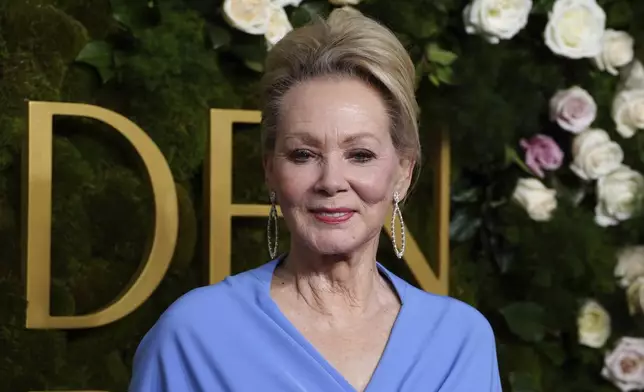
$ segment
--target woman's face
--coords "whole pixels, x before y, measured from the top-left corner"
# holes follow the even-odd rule
[[[295,245],[302,246],[323,255],[340,255],[354,252],[376,243],[395,191],[404,196],[410,183],[412,163],[399,157],[389,134],[390,121],[380,94],[362,81],[348,78],[340,79],[325,79],[321,78],[300,83],[289,90],[283,98],[275,150],[264,162],[269,188],[274,191]]]

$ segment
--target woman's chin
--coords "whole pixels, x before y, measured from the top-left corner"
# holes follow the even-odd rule
[[[313,252],[320,255],[348,255],[358,250],[363,242],[359,241],[355,238],[353,238],[344,233],[344,235],[320,235],[315,238],[310,238],[307,247]]]

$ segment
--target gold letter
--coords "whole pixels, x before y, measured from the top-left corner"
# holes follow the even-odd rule
[[[27,165],[25,184],[27,190],[25,216],[27,232],[25,249],[27,302],[26,327],[33,329],[64,329],[97,327],[116,321],[133,311],[149,297],[159,284],[167,270],[173,254],[178,232],[178,211],[176,190],[168,164],[156,145],[138,126],[123,116],[99,107],[82,104],[43,102],[29,102],[29,124],[26,161]],[[139,269],[138,275],[115,301],[104,308],[92,314],[73,316],[50,316],[51,224],[52,159],[52,120],[54,115],[64,115],[90,117],[109,124],[126,137],[136,150],[143,162],[153,190],[155,206],[155,231],[149,255]]]
[[[206,228],[207,236],[207,259],[209,263],[209,283],[213,284],[222,280],[231,273],[231,218],[236,216],[249,217],[268,217],[269,205],[232,204],[232,179],[233,123],[258,124],[261,119],[261,113],[256,111],[212,109],[208,156],[209,160],[206,165],[206,198],[208,219]],[[437,294],[448,294],[449,242],[449,143],[443,132],[437,143],[432,144],[437,150],[432,154],[436,159],[435,187],[437,196],[438,254],[440,275],[435,274],[410,232],[407,230],[406,262],[423,289]],[[390,227],[385,223],[386,233],[391,234]]]
[[[232,203],[232,179],[233,123],[240,123],[255,124],[260,122],[261,117],[259,111],[229,110],[211,109],[211,125],[205,174],[206,178],[206,218],[207,225],[205,229],[207,238],[207,247],[206,256],[209,264],[208,275],[208,282],[212,284],[222,280],[231,273],[231,218],[235,216],[256,217],[268,216],[269,207],[264,205],[241,205]]]

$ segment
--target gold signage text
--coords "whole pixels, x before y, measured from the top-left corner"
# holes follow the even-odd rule
[[[27,305],[26,329],[79,329],[97,327],[112,323],[131,313],[147,300],[158,286],[167,271],[174,252],[178,233],[178,208],[176,190],[170,169],[160,150],[143,130],[122,115],[100,107],[83,104],[33,101],[29,103],[29,126],[27,134],[24,185],[24,213],[26,228],[25,244],[26,292]],[[55,115],[78,116],[96,119],[111,126],[129,141],[142,161],[154,194],[155,222],[149,253],[144,256],[138,271],[122,293],[110,304],[91,314],[68,316],[51,316],[50,311],[51,263],[52,146],[53,134],[52,120]],[[232,179],[233,123],[259,124],[260,111],[210,109],[211,125],[207,156],[205,186],[208,218],[205,222],[208,267],[208,283],[215,284],[231,274],[231,221],[233,217],[268,217],[269,206],[260,204],[235,204],[232,200]],[[405,261],[423,289],[438,294],[448,294],[449,254],[449,169],[450,165],[449,142],[445,133],[438,133],[429,155],[433,159],[436,208],[436,224],[439,235],[435,254],[431,256],[438,261],[439,273],[433,271],[413,236],[408,229]],[[387,233],[392,235],[386,221],[384,227]]]

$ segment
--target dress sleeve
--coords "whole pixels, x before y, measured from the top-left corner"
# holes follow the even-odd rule
[[[449,375],[441,387],[439,392],[502,392],[497,357],[495,337],[491,326],[481,314],[474,322],[469,335],[461,347]]]

